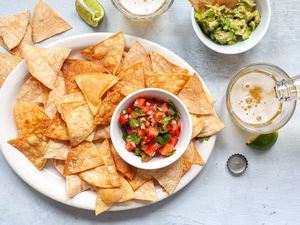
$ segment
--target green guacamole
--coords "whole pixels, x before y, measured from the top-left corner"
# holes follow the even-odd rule
[[[233,9],[228,8],[223,5],[221,6],[217,5],[213,6],[209,5],[206,5],[206,12],[195,12],[195,17],[200,26],[204,33],[210,37],[214,41],[222,45],[233,45],[240,41],[248,39],[252,33],[256,28],[260,22],[260,14],[256,7],[254,0],[239,0],[236,7]]]

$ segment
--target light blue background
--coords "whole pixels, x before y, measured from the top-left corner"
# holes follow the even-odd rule
[[[108,0],[100,0],[105,8],[107,17],[100,28],[94,29],[82,22],[75,12],[73,0],[46,0],[44,1],[57,10],[73,26],[72,30],[44,42],[44,44],[69,36],[90,32],[105,31],[114,32],[121,31],[151,40],[168,48],[178,54],[194,67],[201,74],[212,93],[216,97],[218,111],[227,127],[218,137],[216,146],[206,167],[196,179],[180,192],[168,199],[148,207],[128,211],[108,213],[95,217],[93,212],[77,209],[63,205],[43,196],[31,188],[18,177],[9,167],[2,156],[0,156],[0,225],[42,224],[46,225],[61,224],[122,224],[165,225],[169,224],[178,225],[188,224],[223,225],[296,225],[300,224],[300,135],[299,109],[288,125],[281,130],[278,142],[271,150],[263,153],[254,151],[244,145],[244,138],[239,131],[232,125],[225,108],[224,94],[230,77],[240,68],[248,64],[258,62],[268,62],[280,66],[290,74],[295,75],[300,72],[300,7],[299,0],[272,0],[272,20],[270,29],[262,41],[253,49],[243,54],[232,56],[227,56],[213,52],[200,43],[193,31],[190,19],[190,6],[186,0],[176,0],[174,4],[169,11],[151,23],[142,23],[130,22],[121,15]],[[249,167],[246,173],[241,177],[231,177],[226,168],[226,160],[232,154],[238,152],[243,154],[248,158]],[[14,14],[28,9],[32,12],[37,1],[29,0],[0,0],[0,15]]]

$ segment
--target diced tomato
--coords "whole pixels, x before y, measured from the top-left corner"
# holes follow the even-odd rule
[[[144,145],[150,142],[151,140],[152,139],[147,136],[144,136],[142,139],[141,144]]]
[[[154,119],[156,120],[160,120],[164,118],[165,117],[165,113],[163,112],[156,112],[153,116]]]
[[[152,138],[156,138],[158,136],[159,132],[159,131],[156,127],[150,126],[148,130],[148,137]]]
[[[143,98],[139,98],[134,101],[134,106],[135,106],[141,109],[143,106],[146,100]]]
[[[146,134],[145,130],[144,130],[139,127],[137,128],[137,132],[140,137],[144,137]]]
[[[168,156],[173,152],[174,148],[174,146],[169,142],[165,144],[159,151],[161,155]]]
[[[146,115],[148,113],[150,109],[149,106],[145,105],[144,104],[141,108],[141,109]]]
[[[169,109],[167,103],[163,103],[161,106],[162,111],[164,112],[168,112]]]
[[[150,143],[144,150],[145,153],[151,156],[153,156],[155,154],[156,150],[158,150],[160,147],[161,146],[157,143]]]
[[[124,113],[120,114],[118,121],[120,124],[125,125],[129,122],[129,119],[127,114],[122,114]]]
[[[178,124],[177,124],[170,126],[170,127],[168,131],[169,133],[173,135],[178,137],[180,133],[181,128],[180,127]]]
[[[127,110],[128,114],[129,114],[133,111],[133,107],[128,107]]]
[[[170,142],[173,146],[177,146],[176,145],[178,141],[178,137],[174,137],[176,136],[172,137]]]
[[[127,134],[130,135],[132,134],[132,129],[127,129]]]
[[[130,152],[134,152],[134,151],[136,147],[135,143],[131,141],[130,142],[126,142],[125,149],[126,147],[126,150]]]
[[[146,128],[150,127],[150,122],[148,121],[147,120],[145,126]]]

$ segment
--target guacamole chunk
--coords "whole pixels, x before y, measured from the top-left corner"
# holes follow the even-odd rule
[[[260,14],[256,7],[254,0],[239,0],[235,8],[231,9],[223,5],[222,6],[216,5],[206,5],[206,12],[195,12],[195,17],[200,26],[204,33],[210,37],[214,41],[222,45],[233,45],[240,41],[248,39],[252,33],[256,28],[260,22]]]

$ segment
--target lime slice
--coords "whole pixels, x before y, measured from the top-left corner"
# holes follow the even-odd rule
[[[246,142],[247,145],[255,149],[262,150],[266,150],[271,148],[276,142],[278,138],[278,133],[276,130],[275,132],[268,134],[263,134],[250,139],[250,140]]]
[[[80,17],[87,23],[92,26],[96,27],[103,21],[105,14],[105,12],[103,8],[100,3],[96,0],[76,0],[75,3],[76,10]]]

